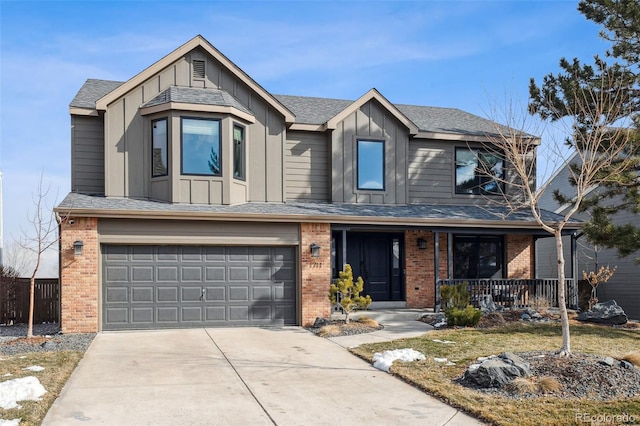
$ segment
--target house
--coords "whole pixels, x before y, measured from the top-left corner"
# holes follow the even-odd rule
[[[623,309],[629,318],[640,320],[640,265],[636,262],[637,254],[619,258],[616,249],[608,249],[595,246],[589,243],[584,236],[578,233],[579,237],[576,243],[576,263],[574,267],[577,277],[581,280],[583,271],[587,272],[596,271],[601,267],[611,266],[616,268],[615,273],[607,283],[597,286],[597,296],[600,301],[615,300]],[[562,206],[552,197],[555,189],[567,196],[576,192],[570,181],[571,174],[570,169],[570,164],[579,164],[579,158],[575,154],[552,175],[547,182],[548,187],[540,201],[540,207],[563,215],[569,206]],[[556,257],[553,240],[539,239],[536,248],[537,257],[536,262],[538,276],[549,277],[557,277]],[[620,211],[613,216],[614,223],[620,225],[629,223],[640,227],[640,218],[637,214],[627,211]],[[586,221],[590,219],[588,212],[582,212],[575,215],[579,220]],[[600,188],[592,188],[589,195],[593,195]],[[570,255],[567,248],[564,255]],[[585,283],[585,288],[590,289],[589,285]],[[572,266],[568,263],[567,270]],[[569,243],[567,236],[567,242],[565,249]]]
[[[378,307],[434,308],[438,303],[438,287],[445,280],[491,278],[492,283],[534,279],[534,239],[542,232],[527,212],[509,212],[501,202],[496,181],[479,172],[479,158],[492,163],[492,172],[501,179],[509,165],[483,147],[496,124],[458,109],[393,104],[374,88],[355,101],[271,94],[202,37],[197,36],[125,82],[87,80],[71,102],[71,193],[54,209],[61,218],[61,324],[63,332],[182,327],[291,324],[306,325],[331,313],[327,288],[346,262],[365,280],[365,291]]]

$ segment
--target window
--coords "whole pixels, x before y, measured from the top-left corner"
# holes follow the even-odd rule
[[[245,152],[245,128],[238,125],[234,125],[233,130],[233,177],[241,180],[245,180],[246,176],[245,171],[246,167]]]
[[[504,161],[502,157],[495,153],[480,149],[472,148],[456,148],[456,185],[455,192],[458,194],[473,194],[496,195],[502,194],[504,187],[502,181],[504,177]]]
[[[200,175],[221,176],[221,161],[220,120],[192,118],[182,118],[181,123],[182,145],[182,174],[193,175]]]
[[[465,236],[455,235],[453,239],[453,273],[455,279],[498,278],[502,278],[503,248],[503,238],[500,236]]]
[[[152,177],[166,176],[168,173],[167,148],[168,144],[167,123],[167,118],[152,121]]]
[[[385,190],[384,179],[384,141],[358,140],[357,143],[357,185],[359,190]]]

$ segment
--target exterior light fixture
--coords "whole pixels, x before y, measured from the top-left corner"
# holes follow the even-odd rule
[[[418,238],[417,243],[419,249],[425,249],[427,248],[427,244],[426,240],[422,238]]]
[[[321,246],[315,243],[312,243],[310,246],[311,256],[312,258],[316,258],[320,257],[320,252]]]
[[[77,240],[73,243],[74,255],[75,256],[79,256],[83,254],[83,241],[79,240]]]

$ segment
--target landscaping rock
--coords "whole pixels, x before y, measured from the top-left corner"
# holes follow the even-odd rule
[[[527,313],[522,313],[521,315],[521,319],[525,321],[527,321],[531,320],[532,317]]]
[[[330,320],[325,318],[319,317],[317,317],[314,323],[313,327],[316,328],[320,328],[324,326],[328,325],[332,322]]]
[[[53,351],[57,348],[58,344],[56,342],[52,341],[46,341],[40,345],[44,350],[49,351]]]
[[[605,365],[611,367],[614,365],[614,359],[611,357],[606,357],[598,361],[599,364]]]
[[[479,364],[471,365],[465,373],[465,380],[475,384],[483,388],[498,388],[503,386],[510,382],[517,377],[529,377],[531,373],[529,364],[525,362],[519,357],[511,353],[503,353],[497,357],[493,357],[486,360]]]
[[[479,300],[479,304],[480,308],[483,313],[489,313],[498,311],[498,307],[497,306],[494,302],[491,295],[482,295]]]
[[[613,325],[622,325],[627,323],[628,319],[623,309],[613,300],[595,304],[590,311],[580,313],[577,318],[578,321],[589,322],[598,324]]]
[[[627,361],[623,360],[620,362],[620,366],[625,369],[634,369],[634,365]]]

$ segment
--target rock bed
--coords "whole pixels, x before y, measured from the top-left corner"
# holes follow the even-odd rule
[[[33,329],[34,338],[27,340],[27,324],[17,324],[9,326],[0,326],[0,354],[5,355],[13,355],[28,352],[78,351],[86,351],[95,336],[95,333],[83,334],[60,334],[59,324],[34,324]]]
[[[377,327],[372,327],[368,325],[353,320],[348,324],[341,320],[336,320],[328,322],[331,325],[338,325],[340,328],[340,334],[330,336],[335,337],[343,336],[354,335],[372,332],[383,329],[385,327],[381,325]],[[306,329],[316,335],[319,335],[321,327],[309,327]]]
[[[468,384],[462,380],[458,381],[464,385],[485,393],[499,394],[514,398],[534,398],[542,396],[551,396],[565,399],[584,398],[603,401],[617,399],[640,397],[640,368],[635,367],[627,368],[622,367],[620,360],[615,360],[612,366],[601,363],[605,358],[594,355],[579,353],[574,353],[570,357],[560,356],[552,352],[534,352],[516,353],[530,364],[532,375],[536,377],[548,376],[556,378],[562,386],[559,391],[543,395],[533,394],[515,394],[510,392],[505,388],[486,388],[482,389]]]

